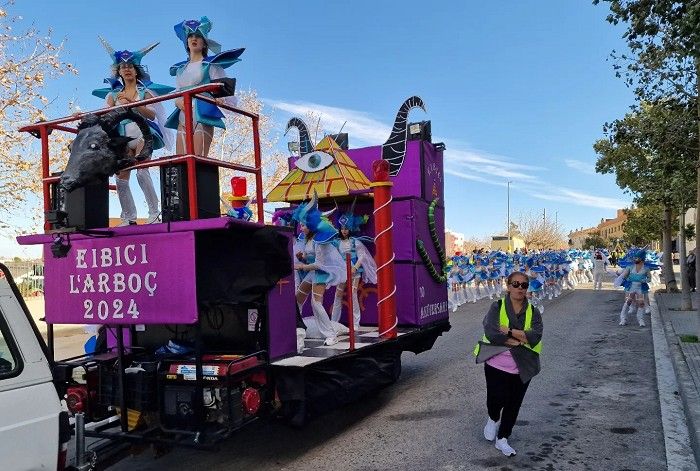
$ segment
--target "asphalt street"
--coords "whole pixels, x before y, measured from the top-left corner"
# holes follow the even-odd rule
[[[219,453],[178,449],[156,459],[150,450],[125,459],[110,470],[206,469],[210,471],[246,469],[265,470],[494,470],[666,470],[666,460],[650,327],[617,326],[622,292],[578,289],[546,303],[544,318],[545,331],[542,358],[543,369],[530,385],[510,442],[519,455],[508,459],[483,438],[482,431],[486,419],[484,367],[475,364],[470,351],[482,332],[481,321],[491,301],[485,300],[464,306],[451,316],[452,330],[439,339],[432,350],[418,355],[404,353],[402,376],[396,384],[362,401],[316,419],[299,431],[275,422],[257,422],[222,444]]]

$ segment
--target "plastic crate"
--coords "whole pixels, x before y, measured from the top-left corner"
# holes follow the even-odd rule
[[[134,362],[131,367],[140,366],[145,370],[126,374],[126,396],[127,408],[139,411],[155,411],[158,407],[158,362]],[[100,372],[100,378],[98,392],[98,402],[103,406],[120,406],[119,370],[114,367],[103,367]]]

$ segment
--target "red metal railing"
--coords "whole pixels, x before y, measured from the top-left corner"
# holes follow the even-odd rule
[[[204,163],[238,171],[255,174],[255,198],[258,222],[264,223],[262,168],[259,129],[259,115],[225,104],[219,103],[215,99],[199,94],[213,92],[224,85],[213,83],[142,100],[118,107],[121,108],[131,108],[171,100],[182,97],[185,116],[185,155],[174,155],[139,163],[128,169],[136,169],[186,162],[187,171],[190,220],[198,219],[197,188],[195,167],[197,162]],[[194,129],[192,109],[193,99],[202,100],[216,105],[231,112],[245,116],[252,120],[254,152],[254,166],[243,165],[194,155]],[[41,164],[44,211],[51,210],[51,185],[56,183],[60,177],[50,177],[49,135],[55,130],[66,132],[77,133],[77,128],[64,125],[81,119],[88,114],[102,115],[114,110],[115,108],[106,108],[49,121],[40,122],[20,128],[19,131],[32,133],[41,140],[42,159]],[[50,228],[45,222],[45,231]]]

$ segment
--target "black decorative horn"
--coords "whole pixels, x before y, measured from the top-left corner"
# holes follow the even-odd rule
[[[413,108],[419,107],[425,112],[425,107],[421,98],[417,96],[412,96],[402,104],[396,116],[390,137],[382,146],[382,158],[388,161],[389,165],[389,176],[396,176],[399,172],[403,164],[405,156],[407,135],[407,120],[409,111]]]
[[[300,118],[292,117],[288,122],[286,127],[285,134],[289,131],[290,128],[295,127],[298,129],[300,137],[300,154],[303,155],[310,153],[314,151],[314,147],[310,139],[309,132],[307,127],[305,123]]]
[[[151,129],[146,120],[142,115],[133,111],[133,109],[125,109],[121,108],[110,112],[101,116],[101,126],[109,135],[119,123],[126,119],[130,120],[136,123],[143,136],[144,144],[140,154],[135,157],[135,161],[142,161],[150,157],[153,151],[153,144],[154,140]]]

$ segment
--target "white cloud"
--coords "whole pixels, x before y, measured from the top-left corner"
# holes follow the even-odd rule
[[[630,202],[617,199],[589,194],[570,188],[554,186],[542,178],[542,174],[549,170],[543,167],[516,162],[507,157],[471,149],[462,140],[435,137],[435,141],[445,142],[445,173],[461,179],[502,187],[507,186],[507,181],[512,181],[511,188],[538,199],[561,202],[579,206],[607,209],[616,209],[629,206]],[[366,112],[306,102],[293,103],[269,99],[262,99],[267,105],[295,116],[303,116],[310,112],[320,116],[326,132],[335,133],[344,125],[343,131],[350,134],[352,142],[370,145],[377,145],[385,142],[391,132],[391,126],[374,118]],[[587,174],[595,174],[594,168],[588,163],[572,159],[566,159],[565,163],[568,167]]]
[[[594,175],[596,174],[595,170],[595,166],[587,162],[571,159],[565,159],[565,163],[568,167],[578,171],[585,174]]]
[[[354,110],[304,102],[292,103],[267,99],[263,99],[266,104],[295,116],[304,117],[308,112],[320,116],[324,131],[331,133],[336,133],[342,128],[344,132],[348,132],[352,141],[358,141],[364,144],[375,145],[385,142],[390,134],[392,127],[371,117],[366,113]]]

